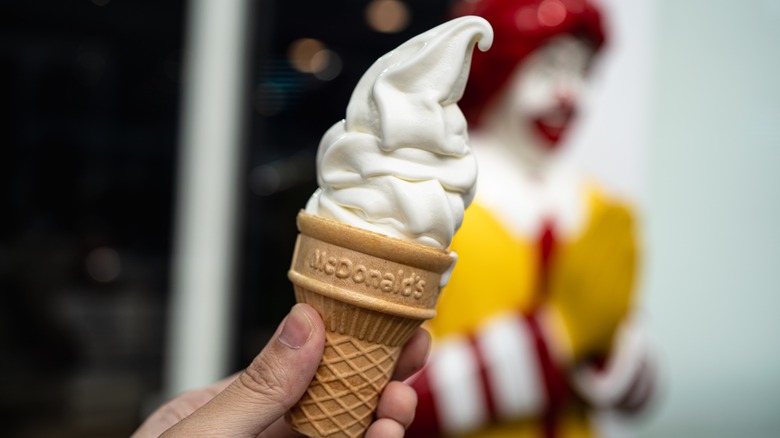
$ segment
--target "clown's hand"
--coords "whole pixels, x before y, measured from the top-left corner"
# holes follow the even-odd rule
[[[586,363],[573,370],[570,381],[572,387],[580,397],[590,405],[598,408],[613,409],[627,413],[637,413],[651,401],[656,390],[657,368],[654,350],[643,327],[636,321],[627,321],[620,328],[606,363],[601,366]]]

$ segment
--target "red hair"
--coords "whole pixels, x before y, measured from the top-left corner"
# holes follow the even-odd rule
[[[475,15],[483,17],[492,25],[495,35],[492,47],[488,52],[474,51],[468,84],[459,105],[471,127],[478,126],[485,109],[505,86],[517,66],[530,54],[556,36],[570,35],[590,41],[596,53],[602,47],[606,40],[600,11],[588,0],[464,0],[454,8],[454,16]]]

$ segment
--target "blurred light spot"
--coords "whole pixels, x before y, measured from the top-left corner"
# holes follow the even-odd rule
[[[308,38],[303,38],[295,41],[288,47],[288,58],[291,65],[297,70],[304,73],[316,73],[322,71],[327,65],[327,56],[317,55],[321,52],[326,51],[325,45],[319,40]]]
[[[275,166],[269,165],[259,165],[252,170],[249,176],[249,182],[251,190],[258,196],[267,196],[279,191],[281,180],[281,176]]]
[[[410,19],[410,12],[407,6],[403,2],[396,0],[372,0],[366,8],[365,13],[366,20],[370,27],[378,32],[389,33],[394,33],[402,31],[408,26]]]
[[[317,52],[311,59],[310,65],[311,69],[310,73],[319,73],[326,69],[329,63],[330,57],[330,51],[326,49]]]
[[[340,57],[334,52],[329,50],[325,50],[317,53],[315,56],[323,56],[327,58],[326,67],[319,72],[315,72],[315,77],[324,81],[329,81],[334,79],[341,73],[343,64]]]
[[[273,82],[264,82],[257,87],[254,93],[252,101],[255,109],[258,113],[264,116],[272,116],[281,112],[285,105],[287,100],[285,91],[279,86]]]
[[[563,22],[567,14],[566,8],[560,0],[545,0],[539,5],[538,12],[538,21],[542,24],[551,27],[557,26]]]
[[[103,6],[107,5],[110,1],[111,0],[91,0],[92,3],[98,6]]]
[[[102,282],[110,282],[116,279],[119,275],[121,271],[121,266],[119,254],[114,249],[107,247],[102,247],[94,249],[88,253],[85,262],[87,272],[95,281]]]
[[[519,31],[525,31],[532,30],[538,27],[539,23],[538,20],[538,11],[533,6],[528,6],[523,8],[518,11],[515,17],[515,24]]]
[[[314,74],[318,79],[326,81],[331,80],[338,76],[341,72],[342,68],[342,63],[340,57],[334,52],[328,49],[325,44],[318,40],[309,38],[295,40],[288,49],[288,61],[298,72]]]

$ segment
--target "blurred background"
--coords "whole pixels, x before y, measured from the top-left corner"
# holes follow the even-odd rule
[[[126,437],[173,388],[170,377],[178,367],[169,341],[182,317],[172,307],[183,266],[187,220],[181,198],[186,195],[183,172],[190,143],[196,143],[191,85],[199,80],[186,66],[198,65],[193,44],[202,25],[195,10],[217,1],[31,0],[0,3],[0,413],[5,437]],[[612,30],[608,51],[595,72],[587,113],[566,154],[614,190],[635,199],[642,213],[645,242],[643,313],[658,344],[664,378],[657,406],[641,421],[627,425],[617,418],[604,422],[614,436],[667,437],[764,437],[780,435],[780,336],[778,264],[780,260],[780,138],[780,56],[780,1],[711,2],[704,0],[603,0]],[[445,20],[449,0],[231,1],[218,2],[222,8],[242,8],[244,24],[235,26],[244,42],[236,85],[237,136],[224,150],[235,149],[235,202],[230,211],[229,281],[213,295],[228,304],[226,317],[218,317],[222,350],[217,370],[236,371],[254,357],[294,301],[286,275],[296,231],[293,218],[315,188],[314,155],[321,134],[344,114],[349,95],[360,76],[375,59],[407,39]],[[233,114],[217,106],[209,111]]]

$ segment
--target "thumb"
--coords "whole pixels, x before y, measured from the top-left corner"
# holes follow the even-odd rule
[[[305,304],[296,304],[282,322],[272,338],[263,350],[241,374],[231,384],[208,403],[165,433],[164,437],[179,436],[195,437],[202,436],[256,436],[277,420],[300,399],[314,375],[322,357],[324,345],[324,326],[320,317],[313,308]]]

